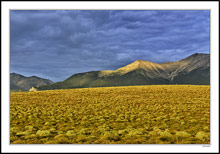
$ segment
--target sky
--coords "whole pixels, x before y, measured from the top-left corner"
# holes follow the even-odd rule
[[[18,73],[27,76],[32,76],[34,75],[52,80],[53,82],[62,81],[74,74],[91,71],[108,70],[115,70],[137,60],[145,60],[157,63],[176,61],[182,59],[195,53],[210,53],[210,12],[207,10],[10,10],[10,72]]]

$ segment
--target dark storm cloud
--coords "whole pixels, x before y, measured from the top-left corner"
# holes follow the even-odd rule
[[[210,27],[209,11],[200,10],[194,11],[162,11],[156,10],[140,11],[127,11],[113,10],[109,11],[105,10],[82,11],[78,10],[72,11],[59,10],[55,11],[29,11],[27,10],[23,11],[15,10],[10,12],[10,44],[11,72],[16,72],[25,75],[37,75],[41,77],[45,77],[55,81],[63,80],[75,73],[98,70],[113,70],[130,63],[138,59],[141,59],[159,63],[179,60],[188,56],[196,52],[203,53],[210,53],[209,35]]]

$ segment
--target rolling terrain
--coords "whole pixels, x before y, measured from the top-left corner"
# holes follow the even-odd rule
[[[10,73],[10,90],[21,90],[26,91],[30,89],[30,88],[35,86],[36,87],[42,85],[49,85],[53,83],[53,82],[47,79],[40,78],[36,76],[26,77],[22,75],[15,73]]]
[[[200,54],[196,53],[192,55],[181,60],[175,62],[161,63],[154,63],[149,61],[139,60],[125,66],[116,70],[93,71],[84,73],[75,74],[68,78],[62,82],[57,82],[50,85],[46,85],[37,87],[38,90],[61,89],[81,88],[90,87],[105,87],[118,86],[141,85],[150,85],[173,84],[181,84],[204,85],[210,85],[210,54]]]

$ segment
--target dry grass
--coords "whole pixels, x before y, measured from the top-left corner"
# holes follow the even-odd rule
[[[10,140],[12,144],[80,144],[172,144],[208,144],[210,141],[209,135],[210,117],[210,86],[176,85],[158,85],[156,86],[139,86],[117,87],[95,88],[90,88],[66,90],[57,90],[30,92],[21,92],[11,93],[10,112]]]

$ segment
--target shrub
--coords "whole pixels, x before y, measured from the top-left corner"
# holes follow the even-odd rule
[[[176,136],[179,137],[186,138],[192,136],[190,134],[184,131],[178,131],[180,132],[176,132]]]
[[[208,131],[210,130],[210,127],[206,126],[202,128],[204,129],[203,130],[207,132]]]
[[[128,132],[125,130],[118,130],[118,134],[120,135],[124,135]]]
[[[76,136],[77,135],[75,131],[74,130],[71,130],[67,131],[66,135],[69,136]]]
[[[167,131],[162,131],[164,132],[160,132],[159,135],[163,137],[171,137],[172,135]]]
[[[46,130],[38,130],[36,134],[37,136],[44,137],[50,136],[50,131]]]
[[[32,126],[25,126],[25,130],[32,131],[34,127]]]
[[[201,139],[199,140],[204,140],[206,137],[207,136],[205,132],[201,131],[196,134],[196,138]]]
[[[167,130],[159,132],[159,136],[160,134],[159,138],[163,141],[170,141],[172,136],[172,134],[169,134],[171,133]]]
[[[50,122],[44,122],[46,123],[43,125],[48,126],[50,125]]]
[[[53,138],[55,139],[57,139],[62,138],[67,136],[64,134],[58,134],[60,135],[57,135]]]
[[[133,136],[142,135],[144,133],[142,131],[135,129],[134,130],[130,130],[127,135],[128,136]]]
[[[20,132],[16,133],[16,136],[26,136],[31,134],[31,132],[27,131],[23,131],[25,132]]]

